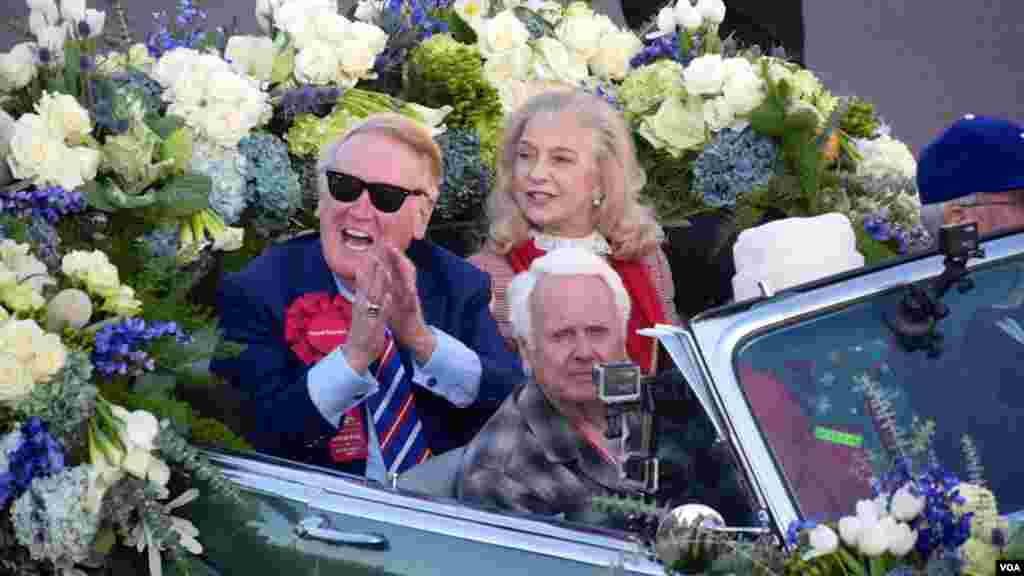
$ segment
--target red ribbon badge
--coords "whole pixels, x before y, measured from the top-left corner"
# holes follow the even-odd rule
[[[340,294],[332,298],[325,292],[304,294],[293,301],[286,311],[285,322],[285,340],[296,355],[308,366],[315,363],[346,342],[352,319],[352,304]],[[343,417],[345,423],[327,447],[334,462],[345,462],[368,458],[367,436],[363,424],[363,415],[360,407],[353,407]]]
[[[332,299],[326,292],[317,292],[302,295],[291,303],[286,311],[285,322],[285,340],[298,357],[306,364],[310,365],[318,361],[338,347],[346,342],[349,328],[352,320],[352,311],[350,302],[339,294]]]

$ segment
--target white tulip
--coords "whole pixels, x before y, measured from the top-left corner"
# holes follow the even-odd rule
[[[271,5],[271,0],[257,0],[256,7],[254,11],[256,19],[260,27],[264,32],[269,34],[271,32],[273,23],[273,9]]]
[[[670,35],[675,32],[677,25],[675,12],[671,6],[666,6],[660,10],[657,16],[657,24],[658,30],[647,34],[647,38],[651,39],[663,36]]]
[[[895,524],[891,517],[885,517],[880,521],[872,525],[864,526],[858,540],[858,548],[862,554],[871,557],[876,557],[885,553],[888,548],[890,541],[890,524]]]
[[[148,451],[153,449],[153,444],[159,432],[159,423],[153,414],[144,410],[137,410],[130,413],[125,419],[127,439],[135,447]]]
[[[881,511],[876,501],[872,500],[859,500],[856,505],[856,512],[858,520],[864,525],[869,525],[878,523],[881,517]]]
[[[703,19],[700,12],[690,2],[690,0],[679,0],[675,7],[674,13],[677,24],[687,30],[692,31],[697,29],[701,26]]]
[[[857,517],[848,516],[840,519],[838,526],[840,537],[845,544],[852,547],[857,547],[862,528],[861,523]]]
[[[85,19],[86,6],[85,5],[85,0],[61,0],[61,13],[64,19],[77,23]]]
[[[926,501],[924,495],[915,495],[911,492],[909,483],[899,489],[893,496],[891,504],[891,512],[894,518],[901,521],[910,521],[919,515],[924,509]]]
[[[27,5],[31,12],[38,12],[43,19],[49,24],[56,24],[60,17],[60,13],[55,0],[28,0]]]
[[[833,553],[837,550],[839,542],[839,538],[835,532],[827,525],[821,524],[812,529],[809,533],[809,543],[813,549],[804,556],[804,561],[820,556]]]
[[[889,530],[889,540],[888,551],[898,557],[906,556],[914,547],[917,539],[917,532],[910,529],[909,525],[903,522],[893,523]]]
[[[170,479],[170,468],[165,462],[158,458],[152,457],[146,471],[146,478],[151,482],[159,486],[164,487]]]
[[[724,19],[726,12],[726,7],[723,0],[699,0],[696,9],[701,15],[703,19],[715,25],[721,24]]]

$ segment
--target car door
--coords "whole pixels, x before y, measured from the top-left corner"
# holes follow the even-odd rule
[[[664,574],[663,568],[626,534],[480,510],[446,498],[419,495],[339,473],[256,454],[242,454],[210,450],[205,455],[243,490],[244,510],[208,499],[188,511],[201,532],[208,562],[224,574],[285,573],[298,575],[345,574],[417,575],[484,574],[491,576],[531,574],[587,575],[602,574]]]
[[[902,322],[911,288],[932,285],[947,267],[942,254],[928,254],[838,276],[771,296],[714,310],[692,320],[689,329],[714,403],[757,488],[763,494],[777,530],[800,518],[835,518],[852,513],[857,499],[870,496],[870,486],[901,453],[922,462],[937,461],[965,481],[985,480],[996,497],[1003,514],[1015,519],[1024,509],[1024,487],[1014,480],[1022,473],[1020,459],[1009,458],[1022,438],[1017,419],[1024,409],[1024,233],[1008,233],[984,242],[985,257],[968,262],[968,282],[954,284],[940,300],[949,314],[935,321],[926,339]],[[932,339],[940,344],[933,352],[920,347]]]

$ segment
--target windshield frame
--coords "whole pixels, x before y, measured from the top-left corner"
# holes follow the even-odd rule
[[[933,252],[881,268],[866,268],[860,273],[848,273],[832,278],[828,284],[819,281],[789,290],[730,311],[718,311],[693,319],[690,327],[710,379],[713,400],[742,459],[747,463],[752,482],[763,492],[774,528],[782,535],[791,522],[800,519],[795,495],[791,493],[753,416],[739,382],[735,367],[738,351],[749,341],[769,331],[799,322],[939,275],[944,268],[942,255]],[[982,244],[987,257],[968,261],[968,269],[986,267],[1005,259],[1024,254],[1024,231],[986,239]]]

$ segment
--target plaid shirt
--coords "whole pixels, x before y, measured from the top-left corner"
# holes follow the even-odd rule
[[[497,412],[468,446],[458,489],[459,498],[486,505],[514,511],[556,516],[564,514],[566,520],[602,524],[606,520],[602,514],[591,509],[590,500],[595,495],[610,495],[619,485],[618,469],[569,424],[567,419],[553,408],[536,382],[529,380],[517,388],[503,403]]]

